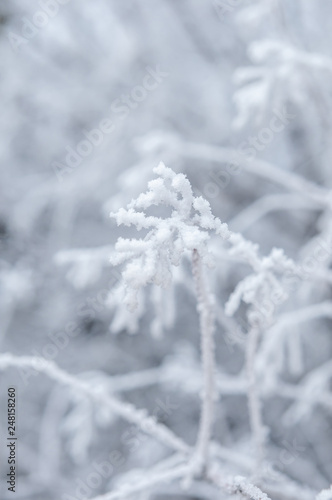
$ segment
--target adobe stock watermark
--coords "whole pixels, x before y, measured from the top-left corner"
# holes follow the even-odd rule
[[[170,416],[173,412],[179,408],[179,405],[171,401],[168,396],[163,400],[157,398],[152,414],[152,419],[143,421],[141,425],[132,426],[123,433],[121,437],[121,442],[123,445],[123,452],[116,450],[112,451],[105,460],[100,461],[94,460],[92,466],[93,471],[88,474],[84,480],[80,479],[76,479],[75,484],[76,487],[73,495],[66,493],[61,496],[61,500],[88,500],[94,491],[100,488],[104,481],[111,478],[126,462],[131,455],[137,451],[146,440],[149,439],[148,435],[153,422],[157,422],[157,419],[161,420],[166,416]]]
[[[280,476],[279,472],[284,473],[286,472],[288,467],[296,461],[307,449],[304,445],[299,443],[295,437],[292,442],[288,442],[288,441],[284,439],[281,444],[283,445],[283,449],[279,452],[278,456],[278,460],[273,464],[266,464],[263,471],[263,475],[264,479],[268,479],[276,482],[279,481],[284,481],[284,478]]]
[[[87,297],[76,309],[76,315],[79,319],[67,322],[63,330],[59,332],[51,333],[47,334],[48,341],[39,349],[32,349],[29,354],[35,357],[35,368],[18,367],[18,371],[25,387],[30,383],[30,378],[38,375],[45,364],[49,361],[54,361],[63,350],[67,348],[71,340],[82,333],[82,327],[81,320],[90,321],[96,318],[98,313],[106,309],[106,300],[114,287],[118,282],[121,276],[114,268],[112,271],[112,278],[107,287],[100,290],[92,297]]]
[[[134,86],[128,94],[121,94],[120,97],[113,100],[110,107],[110,116],[102,119],[94,129],[82,131],[82,138],[74,147],[70,145],[66,145],[66,153],[62,161],[52,161],[51,166],[58,180],[62,182],[65,176],[72,173],[88,157],[102,144],[106,136],[108,136],[115,130],[116,124],[116,119],[125,120],[133,110],[135,110],[148,96],[152,92],[156,90],[159,86],[170,73],[163,71],[158,65],[154,68],[150,67],[146,67],[146,73],[142,80],[141,84]]]
[[[9,42],[13,50],[18,51],[21,47],[26,45],[44,28],[48,25],[51,19],[55,18],[58,14],[61,6],[67,4],[72,0],[39,0],[40,10],[35,11],[32,18],[22,17],[21,21],[22,23],[20,31],[20,34],[10,31],[7,36]]]
[[[273,109],[273,115],[267,127],[261,128],[256,136],[250,136],[237,147],[236,153],[243,156],[247,161],[251,161],[255,159],[258,152],[264,151],[272,142],[277,135],[284,131],[291,121],[297,116],[284,106],[282,110]],[[213,199],[219,196],[227,187],[230,183],[232,178],[239,175],[244,171],[241,162],[235,161],[216,171],[209,172],[210,182],[206,183],[203,189],[203,196],[209,199]]]
[[[244,320],[240,317],[237,321],[238,325],[231,329],[225,329],[223,334],[223,338],[227,346],[230,353],[234,353],[236,345],[237,346],[243,345],[247,339],[247,334],[245,333],[247,326]]]

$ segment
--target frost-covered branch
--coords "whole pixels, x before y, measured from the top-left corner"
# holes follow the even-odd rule
[[[239,283],[226,304],[225,310],[228,315],[232,316],[238,309],[242,300],[249,305],[247,314],[249,329],[246,345],[246,370],[248,381],[248,402],[250,421],[255,444],[256,462],[255,472],[259,476],[265,454],[264,447],[266,435],[266,430],[263,423],[261,404],[261,397],[256,372],[256,355],[261,334],[263,329],[268,327],[272,322],[275,310],[271,297],[278,297],[277,304],[281,304],[288,296],[287,292],[282,285],[281,279],[284,273],[296,270],[295,264],[290,259],[286,258],[282,250],[273,249],[270,256],[262,258],[259,254],[257,246],[247,241],[240,235],[233,233],[229,239],[232,246],[230,253],[235,256],[243,258],[253,269],[253,273]]]
[[[188,179],[182,174],[176,174],[170,169],[161,164],[153,170],[159,177],[148,184],[149,190],[130,203],[126,209],[121,209],[115,214],[110,214],[116,218],[118,224],[133,225],[139,230],[149,230],[143,239],[119,239],[116,245],[117,254],[111,258],[113,264],[127,264],[123,273],[125,302],[129,309],[134,310],[138,307],[138,294],[141,288],[151,283],[164,287],[170,286],[174,266],[178,266],[183,255],[192,254],[192,268],[197,298],[197,307],[200,317],[200,322],[203,374],[203,396],[200,425],[194,457],[192,461],[193,471],[200,473],[207,464],[209,443],[213,418],[213,400],[215,395],[214,331],[213,299],[205,283],[203,264],[212,266],[212,259],[207,246],[211,231],[224,239],[228,239],[230,234],[226,225],[212,215],[209,203],[201,197],[195,197]],[[168,211],[164,217],[146,215],[146,211],[155,206],[165,207]]]
[[[171,284],[173,266],[178,266],[183,255],[190,255],[196,249],[199,253],[205,265],[212,265],[212,256],[208,250],[207,243],[210,237],[211,230],[226,240],[230,234],[226,225],[212,215],[209,203],[201,197],[194,197],[189,180],[182,174],[175,174],[171,169],[160,163],[153,171],[160,177],[148,183],[149,190],[130,203],[126,209],[121,209],[116,213],[110,215],[116,219],[118,225],[135,226],[139,232],[143,229],[148,231],[144,238],[136,239],[129,239],[119,238],[116,244],[116,254],[112,256],[111,261],[113,265],[126,265],[122,274],[124,283],[124,302],[130,310],[135,310],[138,306],[138,291],[150,283],[166,288]],[[162,217],[147,215],[143,212],[158,206],[164,208],[166,215]]]
[[[226,490],[229,494],[234,495],[241,495],[242,498],[246,498],[252,500],[271,500],[268,496],[257,487],[247,482],[245,478],[240,476],[238,476],[224,480],[220,468],[215,464],[211,468],[208,473],[208,479],[214,484],[222,490]]]
[[[44,374],[59,383],[63,384],[97,400],[101,400],[116,414],[122,418],[132,423],[136,424],[145,432],[149,434],[170,448],[183,453],[189,453],[190,447],[179,438],[170,430],[162,424],[158,423],[155,418],[149,416],[146,411],[135,408],[132,404],[122,402],[110,395],[101,388],[92,386],[86,382],[81,380],[76,376],[72,375],[61,369],[53,361],[48,361],[42,358],[26,356],[18,357],[8,353],[4,354],[0,354],[0,370],[4,370],[10,367],[15,367],[21,369],[28,368]]]

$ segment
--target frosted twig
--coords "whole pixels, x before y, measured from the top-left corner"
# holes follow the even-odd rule
[[[139,195],[137,199],[132,201],[127,207],[110,216],[116,219],[118,225],[135,226],[138,231],[145,229],[149,231],[144,238],[129,239],[119,238],[115,246],[116,252],[111,259],[113,265],[125,265],[122,273],[124,293],[124,304],[133,312],[138,306],[138,293],[145,286],[152,284],[165,288],[172,283],[173,267],[179,265],[183,256],[191,254],[194,249],[198,251],[205,264],[212,266],[213,260],[207,245],[212,232],[224,239],[229,238],[230,234],[227,226],[212,214],[209,203],[201,197],[194,197],[189,180],[182,174],[177,174],[161,162],[153,171],[159,176],[148,183],[148,191]],[[161,206],[168,211],[165,217],[159,217],[148,215],[144,212],[156,206]]]
[[[192,256],[192,268],[197,298],[197,307],[200,317],[200,322],[204,389],[200,426],[194,456],[191,463],[193,472],[200,472],[206,467],[213,415],[214,381],[215,373],[213,333],[214,327],[213,300],[207,289],[203,275],[203,264],[212,266],[213,262],[207,244],[210,239],[210,233],[214,233],[224,239],[228,239],[231,235],[226,224],[222,224],[220,220],[213,216],[209,203],[201,197],[195,197],[188,179],[182,174],[177,174],[161,163],[153,171],[159,176],[148,184],[148,190],[130,203],[126,209],[121,209],[115,214],[110,215],[116,219],[118,224],[133,225],[139,230],[143,228],[149,231],[143,239],[119,239],[116,245],[117,254],[112,258],[113,265],[126,264],[123,274],[125,293],[125,302],[130,310],[134,310],[138,307],[137,294],[140,289],[151,283],[164,287],[170,285],[174,266],[179,266],[182,256],[190,252]],[[154,206],[165,206],[169,214],[162,218],[148,215],[144,212]]]
[[[200,317],[201,346],[203,371],[203,391],[201,417],[195,452],[195,460],[197,460],[197,467],[206,468],[208,461],[208,452],[213,420],[213,410],[215,395],[215,367],[214,324],[213,301],[212,297],[208,291],[203,272],[201,259],[198,251],[194,249],[192,259],[192,268],[197,297],[197,307]]]
[[[288,296],[278,276],[290,271],[294,272],[296,267],[292,260],[286,258],[282,250],[273,249],[268,257],[259,257],[258,246],[246,241],[240,234],[232,233],[229,239],[233,246],[230,251],[233,255],[242,257],[244,261],[248,261],[254,272],[239,283],[226,304],[225,308],[226,314],[233,315],[239,307],[242,300],[250,306],[247,313],[248,321],[250,326],[246,346],[246,369],[248,380],[248,403],[250,422],[254,437],[256,457],[256,466],[255,471],[258,476],[264,459],[265,430],[261,413],[260,393],[256,379],[256,363],[255,359],[259,340],[262,328],[271,325],[275,309],[270,297],[274,294],[278,296],[278,304],[284,301]],[[268,307],[264,308],[267,303]]]
[[[103,404],[107,404],[114,413],[128,421],[138,425],[142,431],[149,434],[170,448],[183,453],[189,453],[190,447],[179,438],[170,430],[162,424],[158,423],[154,418],[149,416],[146,411],[135,408],[132,404],[125,403],[111,396],[103,389],[94,387],[59,368],[54,362],[45,360],[44,358],[26,356],[18,357],[8,353],[0,354],[0,371],[9,367],[26,368],[30,368],[43,373],[55,381],[61,383],[85,394],[90,397],[103,400]]]
[[[104,404],[108,404],[111,409],[118,415],[133,423],[140,425],[141,429],[171,448],[188,457],[193,450],[164,426],[155,422],[155,420],[147,416],[145,412],[137,409],[130,405],[117,400],[101,390],[97,389],[85,382],[59,368],[54,362],[46,360],[42,358],[25,356],[19,357],[5,352],[5,354],[0,354],[0,371],[10,367],[23,368],[29,368],[45,374],[53,380],[72,388],[95,399],[102,398]],[[134,493],[151,485],[157,484],[160,481],[184,477],[191,471],[191,465],[187,465],[180,468],[173,469],[170,471],[162,472],[158,477],[154,475],[153,484],[149,481],[133,486],[131,492]],[[251,460],[244,457],[243,455],[227,449],[221,446],[217,443],[212,443],[213,456],[219,456],[223,459],[231,460],[234,464],[249,469]],[[219,476],[218,483],[219,487],[227,488],[227,484]],[[115,493],[123,496],[115,496],[114,499],[121,498],[129,492],[121,490]],[[208,473],[207,479],[216,484],[217,484]],[[102,500],[110,500],[114,497],[106,497]],[[139,490],[135,489],[139,486]]]
[[[243,497],[252,500],[271,500],[268,496],[257,487],[249,483],[247,483],[245,477],[238,476],[231,478],[227,480],[222,479],[221,469],[215,464],[208,472],[207,479],[220,488],[227,491],[231,494],[239,494]]]
[[[251,500],[270,500],[268,496],[257,487],[251,484],[246,482],[245,478],[239,476],[234,479],[234,493],[239,493],[248,498]]]

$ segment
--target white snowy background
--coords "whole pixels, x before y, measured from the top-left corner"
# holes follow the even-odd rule
[[[293,278],[287,300],[280,306],[263,295],[259,299],[270,320],[258,347],[255,368],[264,424],[267,430],[265,456],[256,483],[253,474],[255,452],[246,392],[245,352],[248,334],[247,306],[242,303],[233,318],[225,315],[225,304],[240,281],[252,273],[251,268],[213,239],[211,250],[218,265],[206,272],[216,297],[216,330],[217,390],[212,445],[222,478],[243,476],[261,488],[272,500],[312,499],[332,483],[332,289],[332,35],[331,30],[332,2],[328,0],[66,0],[13,0],[0,3],[0,136],[0,426],[1,499],[58,500],[93,498],[159,472],[156,466],[172,456],[171,446],[123,417],[102,399],[94,400],[74,387],[46,375],[48,365],[40,365],[37,371],[17,366],[2,354],[46,358],[90,387],[159,416],[158,420],[191,447],[195,444],[200,415],[201,376],[199,326],[188,260],[174,273],[174,287],[166,292],[148,288],[142,307],[132,315],[124,310],[119,291],[120,270],[109,265],[117,237],[133,235],[127,228],[118,228],[109,215],[145,191],[160,161],[189,178],[195,195],[208,199],[214,215],[229,225],[230,230],[259,245],[260,256],[268,256],[274,247],[283,249],[299,270]],[[264,498],[256,492],[218,490],[202,480],[182,491],[181,481],[173,480],[116,497],[142,500]],[[16,494],[7,491],[6,411],[7,387],[17,388],[18,470]],[[113,455],[113,471],[98,472],[98,463],[109,463]]]

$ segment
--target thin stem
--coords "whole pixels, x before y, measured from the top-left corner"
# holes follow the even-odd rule
[[[248,380],[248,404],[250,423],[253,435],[255,446],[256,469],[255,473],[259,476],[265,453],[264,447],[265,443],[265,429],[263,423],[259,390],[257,383],[255,371],[255,359],[260,336],[260,328],[256,327],[252,327],[248,335],[246,350],[246,368]]]
[[[212,430],[215,389],[215,366],[214,325],[213,302],[212,297],[208,291],[204,276],[201,258],[197,250],[194,250],[192,256],[192,269],[197,298],[197,309],[199,313],[200,319],[201,351],[202,355],[203,375],[203,389],[201,415],[200,424],[196,446],[196,450],[195,457],[201,470],[205,470],[208,462],[208,453]]]

